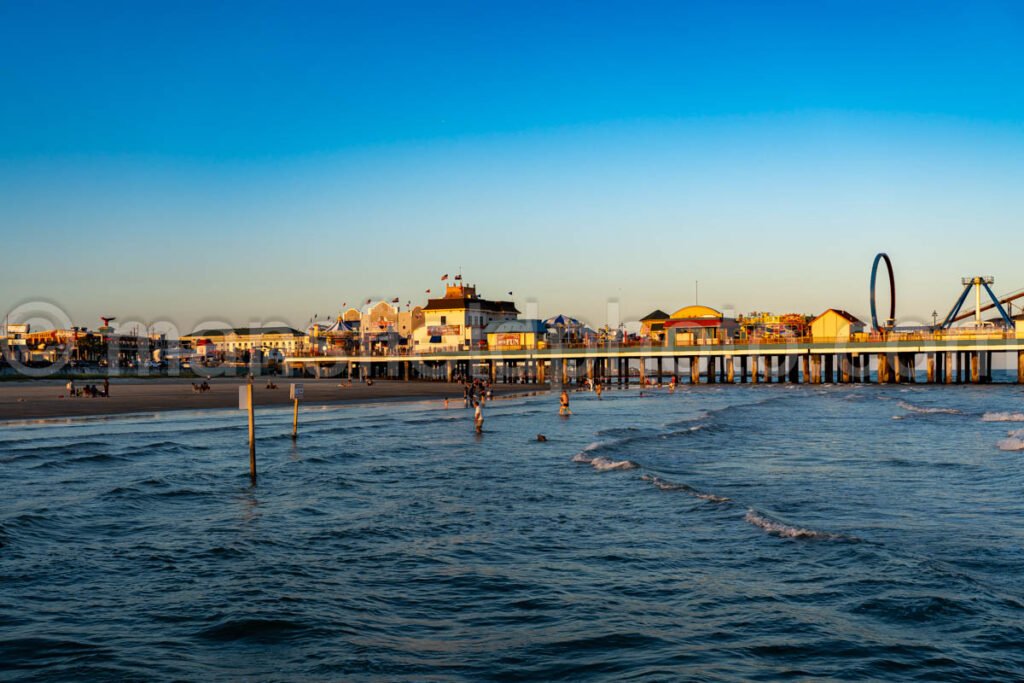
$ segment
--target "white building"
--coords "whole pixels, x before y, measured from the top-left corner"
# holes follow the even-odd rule
[[[474,286],[458,284],[447,286],[444,298],[429,299],[427,306],[423,308],[424,324],[413,331],[413,350],[419,353],[443,350],[465,350],[482,347],[487,340],[485,329],[491,322],[517,319],[519,313],[513,302],[486,300],[478,297]]]

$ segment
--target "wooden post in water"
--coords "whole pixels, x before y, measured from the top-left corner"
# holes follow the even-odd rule
[[[929,385],[935,383],[936,379],[935,370],[936,372],[936,359],[934,353],[927,354],[926,381]]]
[[[735,383],[735,369],[733,357],[729,356],[726,360],[726,382],[730,384]]]
[[[879,353],[877,360],[877,384],[883,384],[888,382],[888,356],[884,353]]]
[[[304,384],[290,384],[290,398],[294,401],[293,410],[293,421],[292,438],[293,440],[297,439],[298,411],[299,401],[304,395]]]
[[[748,361],[748,357],[744,355],[740,357],[740,383],[747,383]]]
[[[1024,351],[1017,351],[1017,384],[1024,384]]]
[[[973,383],[979,383],[980,379],[980,355],[976,352],[969,352],[970,358],[970,381]]]
[[[253,384],[251,380],[247,383],[246,394],[247,399],[248,423],[249,448],[250,462],[250,474],[252,483],[255,484],[257,478],[256,459],[255,436],[254,410],[253,393]]]
[[[760,377],[758,363],[758,355],[754,354],[756,355],[751,356],[751,379],[752,383],[756,384],[760,383]]]

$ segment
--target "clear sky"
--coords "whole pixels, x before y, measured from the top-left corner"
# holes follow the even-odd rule
[[[954,303],[961,275],[994,275],[997,293],[1024,287],[1024,4],[1016,2],[542,2],[26,2],[0,1],[0,308],[40,299],[58,304],[79,324],[95,325],[101,313],[146,322],[169,319],[185,331],[202,322],[283,321],[298,325],[374,297],[422,303],[444,272],[461,272],[484,296],[534,302],[543,317],[564,311],[601,325],[609,299],[618,300],[623,320],[692,303],[697,279],[702,303],[732,309],[818,312],[831,305],[867,315],[870,260],[884,250],[895,260],[901,320],[928,320]]]

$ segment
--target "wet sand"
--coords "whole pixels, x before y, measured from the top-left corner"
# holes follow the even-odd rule
[[[45,380],[0,383],[0,420],[39,419],[152,412],[189,409],[238,408],[238,387],[245,384],[244,379],[211,379],[211,390],[204,393],[193,393],[192,380],[164,379],[145,380],[115,379],[110,383],[110,398],[66,398],[65,381]],[[305,388],[304,405],[385,400],[414,400],[435,399],[440,401],[447,397],[456,405],[462,403],[462,386],[456,383],[376,380],[371,387],[360,383],[341,387],[338,379],[306,380],[301,382]],[[266,379],[254,382],[254,398],[257,406],[289,405],[289,380],[277,378],[277,389],[266,389]],[[495,395],[547,391],[547,385],[494,385]],[[76,388],[95,382],[76,382]]]

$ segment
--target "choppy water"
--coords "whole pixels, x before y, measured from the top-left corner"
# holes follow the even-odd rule
[[[573,396],[573,417],[558,419],[555,395],[491,403],[482,439],[473,434],[471,412],[434,403],[334,408],[304,412],[297,446],[288,438],[290,412],[265,410],[258,415],[260,481],[255,490],[248,485],[244,413],[215,411],[5,427],[0,433],[0,679],[517,680],[723,680],[810,677],[952,680],[1024,678],[1024,395],[1018,387],[686,387],[640,399],[637,390]]]

